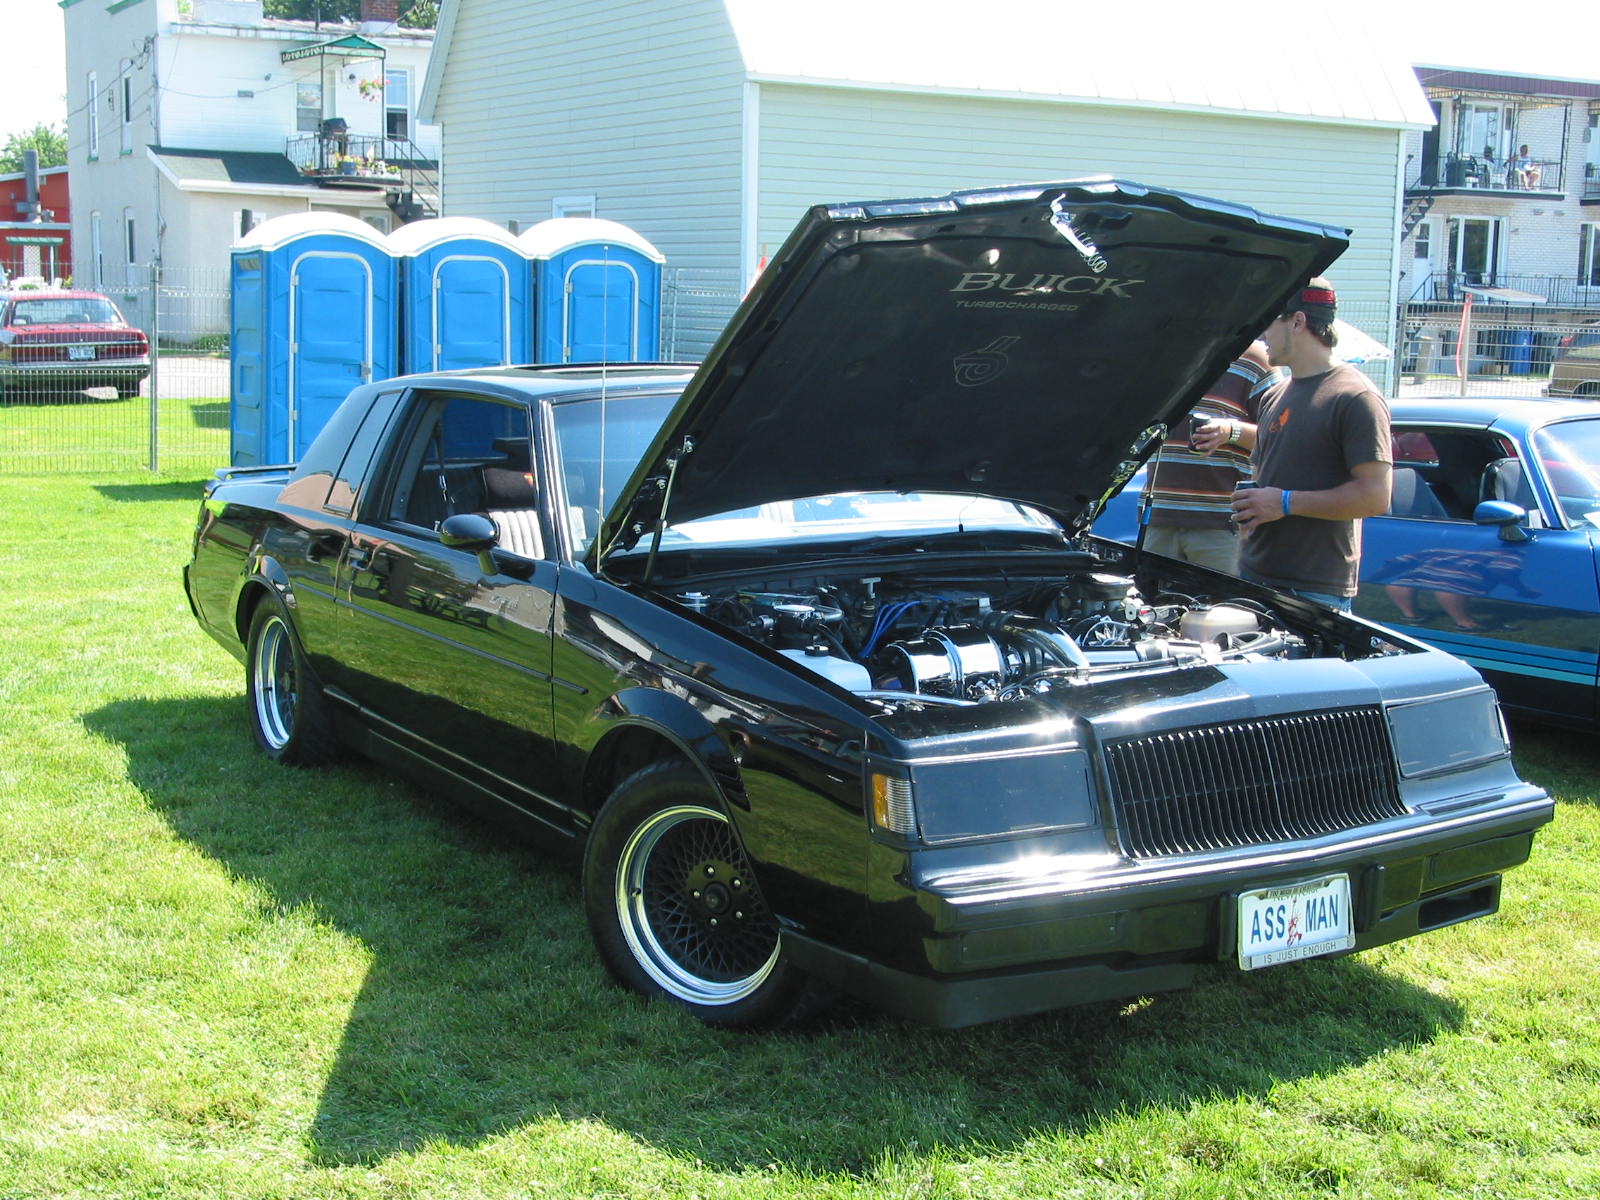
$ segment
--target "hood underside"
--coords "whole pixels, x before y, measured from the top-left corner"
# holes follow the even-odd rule
[[[1322,271],[1347,245],[1344,231],[1122,181],[1100,178],[811,210],[769,265],[684,393],[608,520],[600,546],[624,549],[652,528],[785,499],[849,491],[935,491],[989,496],[1033,505],[1078,530],[1134,467],[1147,429],[1182,416],[1307,278]]]

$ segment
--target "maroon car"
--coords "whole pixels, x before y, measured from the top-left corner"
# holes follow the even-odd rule
[[[95,387],[115,388],[119,399],[135,396],[150,371],[150,353],[147,335],[127,322],[111,299],[90,291],[31,288],[0,291],[0,391],[72,392]]]

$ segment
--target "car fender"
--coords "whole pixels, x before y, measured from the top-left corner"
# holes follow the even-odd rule
[[[269,590],[280,598],[292,614],[297,605],[289,573],[276,559],[256,551],[248,560],[235,603],[234,622],[242,644],[248,636],[249,623],[260,591]]]
[[[587,747],[585,763],[603,762],[629,730],[648,731],[675,747],[679,753],[699,770],[735,819],[734,809],[748,810],[749,804],[740,778],[737,750],[690,700],[658,688],[638,686],[617,691],[591,713],[585,727],[575,732],[575,743]],[[585,778],[593,778],[594,772],[586,765]],[[597,796],[596,810],[605,797]]]

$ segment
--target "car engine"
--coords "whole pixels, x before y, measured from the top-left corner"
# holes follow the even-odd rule
[[[1052,578],[1009,579],[995,586],[975,586],[972,579],[928,574],[775,581],[674,592],[674,601],[773,649],[852,692],[886,701],[910,697],[955,704],[988,703],[1086,685],[1107,677],[1225,662],[1304,657],[1316,651],[1271,609],[1250,598],[1194,596],[1163,590],[1147,599],[1133,577],[1120,574],[1113,569],[1085,569]]]

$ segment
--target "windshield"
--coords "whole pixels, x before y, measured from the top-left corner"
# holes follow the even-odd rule
[[[1575,420],[1546,426],[1536,431],[1533,437],[1534,447],[1552,491],[1567,523],[1576,528],[1600,528],[1600,420]]]
[[[120,315],[110,301],[100,298],[76,297],[55,297],[49,298],[19,300],[15,302],[10,321],[15,324],[111,324],[121,322]]]
[[[988,530],[1057,531],[1056,523],[1042,513],[1008,501],[963,495],[864,491],[788,499],[669,526],[661,545],[747,544],[783,540],[827,540]],[[556,405],[555,423],[567,493],[569,527],[577,549],[586,551],[600,523],[647,449],[677,399],[676,395],[627,395]]]

